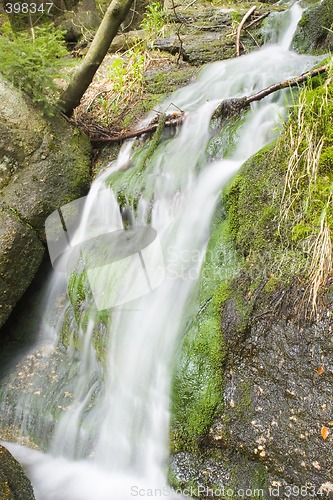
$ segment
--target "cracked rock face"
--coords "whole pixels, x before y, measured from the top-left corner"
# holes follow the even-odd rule
[[[327,311],[323,307],[321,321],[299,324],[296,316],[290,317],[294,301],[292,295],[285,299],[284,306],[277,315],[268,310],[264,303],[251,313],[248,324],[242,329],[243,335],[236,335],[238,314],[234,303],[230,300],[224,305],[222,317],[222,328],[231,353],[226,364],[224,378],[225,382],[224,393],[225,410],[211,431],[213,439],[228,450],[239,451],[263,463],[272,482],[279,484],[314,485],[319,488],[331,480],[333,467],[332,455],[329,451],[332,437],[332,357],[333,353],[331,307],[328,302]]]
[[[45,250],[44,225],[45,220],[50,213],[64,204],[85,194],[89,184],[90,160],[90,147],[87,139],[60,117],[46,118],[18,91],[14,89],[4,79],[0,78],[0,243],[0,327],[4,324],[14,306],[31,282],[40,264]]]

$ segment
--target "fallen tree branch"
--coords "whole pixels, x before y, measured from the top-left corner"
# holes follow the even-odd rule
[[[279,90],[286,88],[291,88],[299,85],[307,80],[307,79],[312,78],[327,71],[329,65],[327,64],[302,74],[300,76],[274,84],[250,96],[246,97],[236,98],[223,101],[221,103],[216,109],[213,115],[213,118],[227,118],[236,114],[241,110],[246,108],[253,102],[258,101]]]
[[[239,25],[237,30],[236,41],[236,55],[239,56],[240,56],[240,39],[241,31],[244,25],[247,20],[256,9],[256,6],[252,6],[246,13],[242,19]]]
[[[146,127],[139,129],[135,131],[123,132],[113,136],[97,138],[92,138],[90,141],[94,143],[99,142],[115,143],[122,142],[127,139],[136,138],[148,133],[151,134],[157,130],[158,126],[158,122],[155,117],[153,121]],[[176,112],[166,116],[166,120],[163,127],[176,127],[183,122],[185,113],[182,111]]]
[[[307,80],[325,72],[328,70],[329,64],[327,64],[302,74],[300,76],[274,84],[249,96],[223,100],[215,110],[212,119],[227,119],[238,114],[243,110],[249,107],[252,102],[258,101],[279,90],[287,88],[291,88],[299,85]],[[153,134],[157,129],[159,120],[157,115],[146,127],[133,131],[125,131],[113,136],[95,137],[90,139],[94,143],[117,143],[132,138],[136,138],[146,134]],[[186,115],[184,111],[178,111],[166,116],[164,127],[176,127],[182,124]]]
[[[289,80],[283,81],[268,87],[256,93],[251,96],[247,97],[248,104],[262,99],[268,95],[278,90],[281,90],[285,88],[298,86],[300,84],[304,82],[309,78],[313,78],[327,71],[329,67],[329,64],[327,64],[305,73],[304,73],[299,76]]]

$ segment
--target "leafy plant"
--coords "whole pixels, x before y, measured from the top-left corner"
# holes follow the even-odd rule
[[[45,111],[51,113],[51,106],[56,102],[58,95],[59,87],[56,82],[57,78],[64,78],[62,71],[64,64],[64,57],[68,54],[63,37],[62,31],[53,27],[52,25],[46,25],[35,27],[33,36],[28,32],[24,31],[16,33],[13,32],[9,23],[4,23],[0,29],[0,73],[16,87],[25,92],[32,98],[34,102],[41,104]]]
[[[111,122],[115,115],[120,114],[127,110],[128,105],[132,102],[133,98],[138,98],[141,94],[143,90],[144,72],[146,65],[146,52],[141,52],[140,48],[135,48],[127,51],[126,57],[116,58],[108,68],[107,75],[110,83],[108,91],[105,96],[100,96],[98,101],[103,111],[102,121],[107,125]]]
[[[154,2],[148,5],[143,19],[140,26],[144,31],[146,35],[149,40],[153,40],[160,36],[162,32],[167,20],[167,16],[165,11],[159,2]]]
[[[112,90],[117,93],[121,94],[125,94],[133,91],[137,92],[142,89],[145,65],[145,54],[136,49],[130,49],[127,53],[127,60],[120,58],[115,59],[113,63],[108,68],[108,77],[112,84]]]

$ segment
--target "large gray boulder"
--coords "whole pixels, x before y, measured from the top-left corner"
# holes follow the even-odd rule
[[[0,326],[4,324],[14,306],[26,290],[37,270],[45,252],[45,243],[44,226],[45,220],[50,213],[62,205],[83,195],[87,190],[90,178],[90,145],[87,138],[60,116],[55,116],[51,119],[43,117],[30,101],[0,76],[0,298]]]

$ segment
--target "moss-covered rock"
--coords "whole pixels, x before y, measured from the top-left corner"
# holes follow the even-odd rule
[[[45,219],[54,210],[60,206],[84,194],[88,188],[90,179],[90,145],[88,139],[80,132],[58,116],[47,119],[41,116],[40,112],[32,106],[29,100],[21,95],[19,91],[15,90],[5,80],[0,80],[0,91],[2,98],[0,104],[0,152],[2,157],[9,158],[10,162],[15,165],[11,172],[3,169],[7,180],[2,182],[0,197],[2,204],[14,210],[19,214],[20,218],[28,223],[43,237]]]
[[[13,307],[30,283],[41,261],[44,250],[42,242],[45,243],[44,228],[45,220],[50,213],[64,204],[85,194],[88,188],[90,179],[90,144],[86,137],[59,116],[46,118],[18,91],[12,88],[9,83],[0,78],[0,194],[1,217],[3,221],[0,237],[0,272],[1,276],[0,285],[1,293],[0,326],[4,323]]]
[[[293,46],[298,52],[305,53],[309,51],[319,51],[323,53],[333,49],[333,35],[332,31],[333,25],[333,5],[331,0],[324,0],[311,5],[305,9],[303,16],[300,22],[293,41]]]
[[[236,55],[235,38],[234,34],[236,28],[249,7],[249,2],[229,7],[196,3],[189,8],[178,4],[176,9],[170,9],[170,18],[172,22],[168,30],[168,36],[155,40],[154,47],[172,54],[179,54],[180,58],[192,65],[197,66],[215,61],[231,58]],[[242,34],[242,49],[246,52],[253,50],[263,43],[263,38],[260,30],[261,22],[250,28],[251,33],[245,30]],[[261,3],[258,7],[257,14],[262,14],[273,8]]]
[[[5,447],[0,446],[0,496],[2,500],[34,500],[35,498],[32,486],[21,465],[19,464]]]

